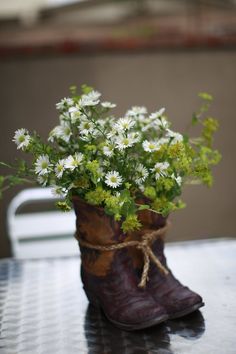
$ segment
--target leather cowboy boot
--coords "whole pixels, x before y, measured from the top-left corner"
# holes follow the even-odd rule
[[[102,208],[92,206],[86,203],[77,197],[73,197],[73,203],[76,214],[77,238],[79,242],[81,253],[81,276],[85,292],[90,303],[95,306],[102,309],[107,318],[114,324],[119,327],[126,330],[133,330],[146,328],[160,323],[166,320],[168,317],[164,308],[156,303],[151,295],[145,290],[138,287],[138,278],[133,266],[131,257],[129,255],[127,248],[122,246],[126,240],[126,236],[121,231],[120,224],[111,217],[107,216]],[[115,248],[119,244],[121,249]]]
[[[146,285],[146,289],[153,297],[157,303],[158,307],[160,304],[165,307],[170,319],[175,319],[191,313],[203,306],[204,304],[201,297],[196,293],[192,291],[187,287],[182,285],[174,276],[170,269],[168,268],[166,258],[164,252],[164,234],[154,240],[151,246],[151,248],[154,254],[165,268],[169,274],[164,274],[158,270],[155,264],[151,261],[148,273],[148,281]],[[143,230],[147,233],[161,228],[168,223],[167,219],[158,214],[145,210],[139,213],[139,218],[143,225]],[[132,249],[132,255],[135,266],[137,270],[137,274],[140,274],[143,264],[143,255],[138,249]],[[131,237],[136,240],[143,236],[141,232],[134,232]]]

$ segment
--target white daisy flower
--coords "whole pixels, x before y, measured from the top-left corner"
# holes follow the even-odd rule
[[[107,138],[110,139],[114,138],[116,136],[117,132],[114,128],[113,129],[112,128],[108,134],[107,132]]]
[[[182,177],[181,176],[177,176],[177,177],[173,174],[172,173],[171,178],[175,179],[176,182],[180,187],[182,183]]]
[[[142,144],[144,151],[149,152],[157,151],[160,147],[158,143],[159,142],[153,141],[144,140]]]
[[[146,107],[133,106],[130,110],[127,111],[126,116],[135,116],[144,115],[148,112],[147,111]]]
[[[65,197],[66,193],[65,189],[60,186],[54,185],[53,185],[51,189],[52,196],[53,194],[56,197],[62,198]]]
[[[115,171],[112,171],[108,172],[105,176],[105,183],[109,186],[113,188],[115,188],[119,187],[122,183],[122,178],[119,173],[120,172]]]
[[[30,141],[30,135],[29,135],[27,130],[23,128],[22,129],[18,129],[15,133],[14,137],[13,138],[13,142],[15,142],[17,146],[17,149],[25,148],[29,145]]]
[[[165,112],[165,108],[161,108],[161,109],[155,112],[150,115],[150,118],[153,120],[160,118],[164,113]]]
[[[48,180],[48,176],[46,175],[39,175],[37,178],[38,183],[43,187],[45,187],[47,184]]]
[[[156,163],[153,169],[150,170],[154,172],[155,172],[155,178],[158,179],[162,176],[166,176],[167,169],[168,169],[170,165],[169,164],[168,162],[159,162],[161,163]]]
[[[55,167],[55,173],[57,178],[62,178],[63,173],[65,169],[65,159],[62,159],[58,161]]]
[[[102,102],[101,105],[102,107],[112,109],[110,108],[115,108],[116,106],[116,104],[109,102],[105,101],[107,102]]]
[[[160,117],[159,120],[160,124],[159,122],[159,126],[163,127],[162,128],[162,129],[167,130],[170,126],[170,124],[166,118],[162,117]]]
[[[64,113],[59,115],[60,126],[61,125],[65,123],[66,121],[68,125],[71,120],[71,116],[70,116],[69,112],[64,112]]]
[[[55,138],[59,139],[59,138],[63,140],[68,143],[72,134],[72,132],[70,126],[67,122],[63,121],[62,120],[62,124],[55,127],[49,134],[49,136],[48,141],[53,142]]]
[[[126,117],[124,118],[120,118],[115,124],[115,129],[120,132],[121,131],[125,131],[130,129],[135,125],[135,121],[130,118]]]
[[[64,141],[68,143],[72,134],[72,132],[69,124],[65,122],[61,122],[63,123],[59,126],[58,127],[58,133],[57,133],[60,138]]]
[[[83,141],[88,142],[92,139],[92,134],[88,131],[85,130],[83,133],[83,134],[80,135],[80,139]]]
[[[179,133],[173,131],[169,129],[167,129],[167,133],[166,135],[167,137],[172,139],[172,143],[174,144],[178,142],[182,142],[183,140],[183,135]]]
[[[35,163],[35,170],[36,174],[41,175],[45,175],[49,173],[51,168],[52,164],[50,164],[49,156],[47,155],[42,155],[40,156],[39,156]]]
[[[135,141],[132,136],[131,137],[129,133],[126,138],[126,136],[118,136],[116,139],[116,148],[120,150],[121,151],[125,149],[134,145],[135,143]]]
[[[82,160],[83,160],[83,154],[81,153],[75,153],[75,155],[73,156],[71,155],[67,157],[65,161],[65,165],[64,165],[66,169],[70,169],[72,171],[80,165]]]
[[[79,126],[80,132],[83,135],[87,135],[88,132],[92,133],[94,129],[94,124],[90,121],[87,119],[83,119],[80,124]]]
[[[140,163],[140,165],[139,163],[136,169],[137,177],[136,181],[138,185],[140,185],[145,181],[148,176],[148,171],[146,167],[144,165]]]
[[[181,186],[182,182],[182,178],[183,177],[180,176],[176,177],[176,181],[179,186]]]
[[[61,110],[64,108],[66,108],[68,106],[72,106],[73,104],[73,100],[70,98],[63,98],[60,102],[56,104],[56,109]]]
[[[103,160],[103,166],[108,168],[110,165],[110,161],[106,160]]]
[[[140,184],[139,187],[140,190],[143,194],[145,190],[145,189],[144,185]]]
[[[82,95],[81,100],[80,98],[79,104],[81,107],[92,106],[96,105],[100,102],[99,97],[102,95],[98,92],[96,91],[91,91],[91,92],[85,95]]]
[[[159,128],[157,129],[162,128],[164,130],[168,130],[168,129],[170,125],[170,124],[167,120],[167,119],[163,117],[158,117],[160,118],[155,119],[150,122],[150,127],[153,128]],[[150,119],[152,119],[151,117],[150,115]]]
[[[107,122],[106,119],[99,119],[95,122],[102,128],[104,128],[104,126],[105,126]]]
[[[70,107],[69,110],[69,114],[71,119],[71,123],[74,124],[80,119],[81,115],[81,113],[78,106],[72,106],[74,107]]]
[[[140,134],[137,132],[132,132],[128,134],[128,137],[134,141],[135,144],[137,142],[140,141]]]
[[[109,145],[110,146],[104,146],[103,148],[103,152],[105,156],[111,157],[113,155],[114,151],[113,147]]]
[[[57,126],[53,128],[49,134],[48,141],[49,141],[53,143],[55,139],[55,138],[59,138],[60,136],[60,126]]]
[[[95,138],[101,133],[98,130],[94,129],[86,130],[85,128],[81,133],[80,138],[81,140],[89,142],[87,141],[91,141],[90,140]]]

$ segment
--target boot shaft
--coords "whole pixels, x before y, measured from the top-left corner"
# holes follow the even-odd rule
[[[124,241],[140,241],[143,235],[154,230],[156,230],[162,227],[166,224],[166,219],[159,214],[151,212],[147,210],[140,211],[138,216],[143,226],[140,230],[126,233],[124,234],[121,228],[121,223],[115,221],[113,217],[106,215],[103,208],[91,205],[87,203],[78,197],[73,197],[73,202],[76,215],[76,220],[77,236],[80,240],[85,241],[92,245],[108,246],[120,243]],[[134,268],[141,268],[143,265],[143,252],[135,247],[127,247],[126,249],[109,251],[100,251],[85,247],[80,244],[82,265],[87,272],[96,276],[106,276],[112,269],[112,263],[114,263],[115,255],[118,252],[122,254],[124,253],[128,255]],[[163,239],[158,239],[153,246],[159,250],[156,251],[162,255],[163,253]]]
[[[78,197],[73,197],[73,203],[76,216],[76,222],[77,236],[76,238],[87,242],[92,245],[108,246],[120,242],[124,237],[119,223],[115,221],[112,217],[105,214],[104,209],[99,207],[90,205]],[[101,251],[85,247],[79,244],[81,253],[82,266],[85,271],[95,276],[104,277],[110,272],[112,263],[116,252],[116,250],[110,251]]]

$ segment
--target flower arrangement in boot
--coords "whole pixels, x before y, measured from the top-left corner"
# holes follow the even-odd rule
[[[31,164],[19,159],[15,165],[1,163],[14,170],[12,175],[0,177],[1,192],[15,184],[36,182],[43,187],[51,187],[53,193],[60,199],[56,205],[64,211],[70,210],[73,203],[77,214],[77,228],[82,256],[82,279],[92,290],[87,292],[89,298],[101,306],[111,321],[123,328],[133,329],[146,327],[160,322],[171,316],[169,307],[154,294],[156,290],[144,291],[150,269],[155,263],[155,271],[163,277],[170,273],[162,256],[158,256],[158,252],[153,252],[151,247],[164,231],[167,216],[172,212],[182,208],[186,205],[180,198],[184,185],[202,183],[211,187],[213,180],[211,168],[220,161],[220,153],[212,147],[214,133],[218,128],[218,121],[207,114],[213,97],[205,93],[198,94],[203,102],[198,112],[192,116],[192,126],[198,125],[202,128],[200,136],[192,138],[187,134],[181,134],[173,130],[171,123],[167,117],[163,107],[148,115],[147,108],[135,106],[128,110],[122,118],[116,118],[110,113],[115,104],[101,100],[101,94],[90,87],[83,85],[81,94],[77,93],[76,87],[71,87],[71,97],[62,99],[56,106],[59,113],[59,124],[49,133],[48,142],[44,142],[36,133],[30,133],[25,129],[16,130],[13,140],[19,149],[32,156]],[[128,287],[127,293],[133,293],[133,299],[141,299],[144,294],[150,310],[145,312],[130,304],[131,313],[126,314],[124,309],[129,302],[126,297],[119,299],[115,313],[107,309],[104,300],[109,301],[110,292],[104,290],[114,274],[118,277],[117,283],[122,287],[122,274],[118,275],[117,269],[121,266],[119,256],[124,264],[136,259],[127,249],[135,247],[142,251],[144,257],[142,279],[139,283],[139,272],[135,268],[128,277],[138,290]],[[88,206],[93,208],[96,221],[93,229],[93,222],[85,212],[82,217],[77,209]],[[94,301],[94,284],[99,285],[99,277],[104,278],[100,287],[102,295]],[[175,310],[174,318],[186,313],[183,305],[180,311]],[[162,219],[157,222],[145,222],[154,216]],[[100,234],[96,238],[96,227],[104,236],[104,245]],[[201,306],[203,302],[198,299],[199,306],[192,307],[192,311]],[[119,290],[115,287],[113,295]],[[108,274],[108,281],[103,282]],[[121,313],[125,316],[118,318]]]

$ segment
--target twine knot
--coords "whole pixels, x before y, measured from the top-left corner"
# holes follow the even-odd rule
[[[142,274],[140,283],[137,285],[141,288],[145,288],[146,284],[149,279],[148,274],[150,267],[150,261],[152,261],[161,272],[166,275],[169,273],[165,266],[161,263],[157,257],[153,252],[151,248],[152,243],[159,237],[164,234],[167,230],[169,226],[169,222],[167,221],[165,226],[153,231],[147,233],[143,235],[140,241],[136,240],[126,241],[115,244],[107,245],[108,246],[96,245],[92,244],[86,241],[81,239],[77,233],[76,237],[80,244],[80,245],[84,247],[101,251],[112,251],[120,249],[127,247],[135,247],[141,250],[144,258],[144,262]]]

